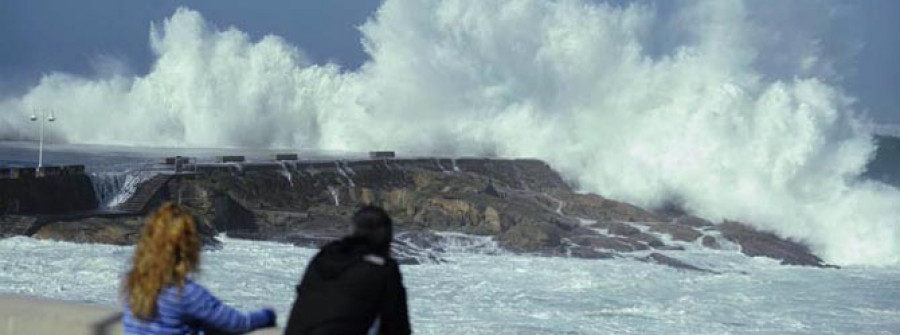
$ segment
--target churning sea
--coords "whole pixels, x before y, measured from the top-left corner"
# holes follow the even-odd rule
[[[590,260],[513,255],[501,251],[483,252],[491,247],[490,239],[473,237],[444,247],[447,262],[404,266],[402,270],[408,292],[411,320],[416,334],[900,334],[900,268],[848,267],[839,270],[784,266],[770,259],[745,257],[734,251],[688,250],[671,255],[714,270],[719,274],[691,272],[626,259]],[[107,305],[117,305],[118,284],[132,254],[132,247],[65,243],[15,237],[0,240],[0,293],[40,296]],[[223,249],[204,252],[202,270],[196,279],[226,302],[240,308],[275,307],[283,324],[295,294],[294,287],[316,250],[275,243],[222,238]]]

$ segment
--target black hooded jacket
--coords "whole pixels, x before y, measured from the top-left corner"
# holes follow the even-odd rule
[[[366,333],[377,317],[380,321],[379,334],[410,334],[405,291],[397,262],[371,246],[362,238],[350,237],[325,245],[310,263],[301,282],[297,288],[297,297],[292,309],[285,334],[292,335],[308,334],[349,335],[361,335]]]

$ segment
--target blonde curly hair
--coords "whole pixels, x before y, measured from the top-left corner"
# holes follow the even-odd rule
[[[157,298],[163,288],[174,284],[183,289],[187,276],[198,269],[201,244],[193,217],[186,209],[167,201],[150,218],[148,223],[143,227],[140,238],[134,252],[132,268],[127,274],[122,292],[134,316],[140,319],[149,320],[156,315]]]

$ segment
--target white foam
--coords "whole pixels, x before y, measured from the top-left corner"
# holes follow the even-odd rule
[[[288,167],[287,162],[280,162],[282,169],[280,170],[280,174],[287,180],[291,187],[295,186],[292,179],[292,175]]]
[[[340,161],[336,161],[335,164],[336,169],[339,174],[340,175],[348,182],[348,186],[353,187],[355,187],[355,184],[350,174],[344,167]]]
[[[332,186],[328,186],[327,189],[332,198],[333,201],[335,206],[340,206],[340,196],[339,191],[336,187]]]
[[[144,170],[130,170],[123,172],[93,172],[89,174],[101,209],[107,209],[114,208],[126,201],[136,192],[140,184],[150,179],[160,172],[156,171]]]

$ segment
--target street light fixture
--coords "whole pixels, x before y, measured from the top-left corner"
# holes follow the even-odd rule
[[[42,109],[40,118],[36,115],[33,108],[30,118],[31,121],[40,121],[39,158],[38,166],[35,173],[39,176],[42,176],[43,156],[44,127],[45,121],[52,122],[56,120],[56,119],[51,110],[49,117],[46,112],[46,109]]]

